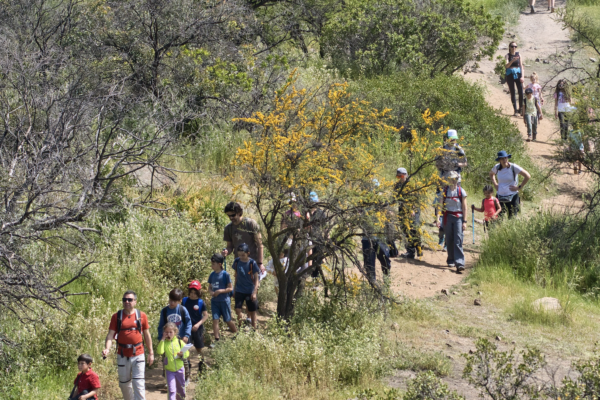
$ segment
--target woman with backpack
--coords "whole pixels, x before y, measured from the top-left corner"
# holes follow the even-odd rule
[[[452,170],[446,178],[448,185],[442,189],[443,203],[443,218],[442,222],[446,239],[447,251],[447,265],[451,268],[456,267],[457,274],[465,270],[465,259],[463,249],[463,233],[466,229],[467,204],[466,201],[467,193],[458,183],[458,173]]]
[[[531,177],[529,173],[524,169],[516,164],[508,162],[512,155],[503,150],[496,154],[498,155],[496,159],[499,163],[494,166],[490,172],[490,178],[497,192],[497,197],[501,205],[502,209],[499,215],[501,217],[508,212],[508,219],[518,214],[520,203],[519,191],[525,186]],[[518,179],[519,175],[523,176],[523,181],[519,185]]]
[[[516,117],[521,116],[523,100],[523,94],[524,70],[521,58],[519,52],[516,52],[517,46],[516,42],[511,42],[509,45],[509,52],[505,57],[506,64],[505,66],[506,70],[505,74],[511,97],[511,101],[514,109],[514,116]],[[519,104],[517,108],[516,100],[515,85],[518,92]]]

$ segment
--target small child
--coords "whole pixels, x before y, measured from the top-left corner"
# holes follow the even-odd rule
[[[230,294],[233,289],[229,274],[223,270],[223,265],[225,258],[220,254],[214,254],[211,258],[211,267],[213,271],[210,275],[208,280],[209,286],[209,292],[211,296],[211,309],[213,321],[213,330],[215,342],[220,341],[219,326],[219,320],[222,316],[224,321],[233,333],[237,332],[236,326],[231,319],[231,313]],[[213,343],[210,347],[214,347]]]
[[[585,149],[581,131],[576,129],[569,132],[569,158],[573,161],[574,174],[577,175],[581,173],[582,165],[581,161],[585,154]]]
[[[207,307],[201,297],[201,285],[199,281],[195,280],[188,285],[188,297],[184,297],[181,304],[186,308],[190,316],[192,326],[190,340],[193,344],[200,358],[199,365],[199,373],[202,373],[204,362],[201,351],[204,347],[204,335],[205,329],[204,324],[208,317]]]
[[[275,284],[275,290],[278,296],[279,292],[279,285],[274,265],[274,263],[273,259],[271,259],[268,264],[266,268],[267,272],[275,277],[274,286]],[[289,261],[287,257],[288,251],[290,251],[286,248],[281,252],[279,256],[279,260],[281,264],[284,268],[284,273],[286,273],[289,265]]]
[[[178,329],[179,335],[183,342],[188,343],[191,335],[192,326],[189,312],[181,303],[183,296],[183,290],[176,288],[170,291],[168,305],[162,309],[158,326],[158,341],[163,337],[163,328],[167,322],[174,323]],[[185,376],[187,382],[189,380],[190,372],[189,359],[185,364]]]
[[[233,267],[235,274],[234,296],[235,300],[235,309],[238,319],[238,323],[241,324],[242,318],[242,308],[246,301],[247,313],[250,318],[252,327],[256,330],[256,312],[258,308],[257,293],[259,278],[259,269],[256,261],[249,257],[249,247],[245,242],[237,246],[237,252],[238,258],[234,259]]]
[[[497,198],[493,196],[494,188],[490,185],[485,185],[483,189],[484,195],[486,197],[482,200],[482,204],[481,208],[477,208],[473,203],[472,207],[472,211],[484,212],[484,228],[489,229],[490,224],[497,220],[500,213],[502,209],[500,204]]]
[[[537,73],[533,71],[530,77],[531,83],[526,87],[532,89],[533,93],[533,95],[539,102],[542,107],[544,104],[544,100],[541,86],[539,83],[539,78]]]
[[[91,369],[93,361],[92,357],[88,354],[82,354],[77,358],[79,373],[74,382],[74,387],[69,398],[71,400],[75,400],[98,399],[97,394],[99,388],[101,387],[98,375]]]
[[[544,118],[543,117],[540,105],[538,99],[533,96],[533,90],[530,88],[526,88],[525,93],[526,97],[524,101],[524,123],[527,127],[527,142],[530,142],[531,140],[536,141],[537,137],[538,116],[540,121]]]
[[[186,382],[184,364],[184,359],[189,358],[189,350],[184,353],[181,351],[184,346],[184,342],[180,339],[176,337],[178,333],[178,329],[175,323],[170,322],[164,325],[164,331],[160,342],[157,349],[157,354],[164,355],[163,365],[166,371],[167,384],[169,393],[169,400],[180,400],[185,399],[185,390]]]

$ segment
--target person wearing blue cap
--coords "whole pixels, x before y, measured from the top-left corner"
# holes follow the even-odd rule
[[[526,170],[516,164],[508,162],[512,155],[503,150],[497,153],[496,159],[499,163],[492,168],[489,175],[497,192],[497,197],[501,205],[502,209],[499,216],[502,217],[508,212],[508,218],[518,215],[520,206],[520,201],[519,192],[528,182],[531,176]],[[519,175],[523,176],[523,181],[519,184]]]
[[[324,259],[322,246],[319,244],[324,242],[323,236],[326,235],[325,230],[324,230],[327,218],[325,213],[322,209],[318,207],[319,199],[318,194],[314,191],[309,192],[309,198],[311,207],[309,213],[309,234],[311,241],[313,244],[312,254],[315,255],[312,264],[313,269],[311,273],[311,278],[318,278],[320,275],[324,284],[324,291],[325,297],[328,297],[328,289],[322,268],[322,266]]]
[[[437,166],[441,178],[447,178],[450,172],[454,171],[458,173],[459,178],[458,183],[461,183],[461,170],[467,166],[467,158],[464,150],[457,142],[459,138],[456,130],[450,128],[447,133],[447,138],[441,150],[441,154],[436,159],[436,168]]]
[[[251,320],[252,327],[256,330],[256,312],[258,308],[257,294],[257,290],[259,286],[259,276],[260,270],[258,265],[254,259],[250,258],[250,250],[246,242],[238,245],[236,249],[238,258],[235,259],[232,266],[235,276],[234,288],[235,310],[240,326],[242,319],[242,309],[244,302],[246,303],[247,313]]]

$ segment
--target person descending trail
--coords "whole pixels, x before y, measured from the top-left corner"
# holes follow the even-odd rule
[[[200,281],[194,280],[188,284],[188,297],[183,297],[182,304],[187,310],[191,320],[191,332],[190,341],[194,346],[199,356],[200,361],[198,367],[200,375],[203,371],[204,365],[204,360],[202,354],[202,350],[205,346],[204,343],[205,323],[208,318],[208,313],[206,305],[201,297],[201,293],[202,287]],[[188,357],[188,364],[190,365]]]
[[[185,370],[184,366],[185,360],[189,358],[189,351],[182,352],[185,344],[178,336],[178,329],[175,323],[169,321],[164,327],[162,337],[157,349],[157,354],[164,355],[164,367],[166,372],[166,376],[169,395],[169,400],[184,400],[186,396],[186,385]]]
[[[232,333],[236,333],[237,329],[231,318],[230,294],[233,290],[232,282],[228,273],[222,269],[225,259],[223,255],[219,254],[214,254],[211,258],[211,267],[213,271],[208,278],[209,288],[209,293],[211,297],[211,309],[213,324],[214,341],[211,345],[211,348],[214,348],[216,343],[220,340],[219,323],[220,318],[223,317],[223,320],[227,325]]]
[[[466,203],[467,193],[458,183],[458,173],[452,172],[447,178],[448,185],[443,188],[442,193],[443,199],[442,203],[443,207],[443,225],[445,233],[447,249],[447,265],[452,268],[456,267],[457,273],[464,271],[465,267],[465,259],[463,249],[463,237],[466,226],[467,205]]]
[[[402,193],[403,189],[408,181],[408,173],[406,169],[401,167],[397,169],[397,176],[398,181],[395,188],[398,202],[398,216],[401,227],[406,239],[406,253],[401,254],[400,257],[410,259],[415,259],[415,257],[423,257],[420,229],[420,211],[417,198],[414,194],[408,193]]]
[[[542,109],[540,104],[537,98],[533,96],[533,91],[531,88],[527,88],[525,92],[526,96],[524,103],[524,110],[523,115],[524,119],[524,123],[527,127],[527,142],[533,141],[537,141],[537,130],[538,124],[543,118]]]
[[[477,208],[473,203],[471,207],[473,213],[475,211],[484,213],[484,229],[488,229],[497,220],[502,208],[497,198],[493,196],[493,192],[494,188],[490,185],[485,185],[483,189],[484,197],[485,197],[482,201],[481,207]]]
[[[565,79],[560,79],[557,84],[554,95],[555,103],[555,118],[559,118],[561,139],[566,140],[568,139],[569,123],[567,116],[568,112],[572,111],[572,108],[570,104],[571,100],[570,91],[570,87]]]
[[[505,74],[511,97],[511,101],[514,109],[514,116],[516,117],[521,116],[523,100],[523,84],[524,80],[523,77],[525,73],[524,70],[521,57],[519,52],[516,52],[517,46],[516,42],[511,42],[509,45],[509,53],[505,56],[506,64],[505,66],[506,70]],[[518,108],[516,100],[515,85],[518,93]]]
[[[231,202],[226,205],[224,212],[229,218],[231,223],[225,226],[223,239],[226,243],[226,248],[222,251],[222,255],[226,258],[228,254],[234,253],[240,244],[244,243],[248,246],[251,258],[257,262],[262,274],[267,270],[263,265],[263,244],[259,225],[254,219],[243,217],[243,208],[239,203]]]
[[[152,365],[154,361],[154,355],[148,321],[146,314],[136,309],[137,296],[134,291],[129,290],[123,294],[123,309],[112,316],[105,342],[105,348],[102,352],[103,358],[109,354],[113,339],[117,339],[117,359],[119,384],[124,400],[145,400],[145,368],[144,341],[148,351],[148,366]]]
[[[520,201],[519,192],[527,183],[531,177],[529,173],[524,169],[516,164],[507,161],[513,156],[502,149],[497,155],[496,159],[499,163],[492,168],[489,175],[497,192],[497,196],[502,206],[502,210],[499,216],[502,217],[508,212],[508,218],[518,215],[520,207]],[[524,176],[521,184],[518,183],[518,175]]]

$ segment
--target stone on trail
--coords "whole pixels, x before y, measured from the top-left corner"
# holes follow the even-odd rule
[[[498,47],[499,50],[504,50],[508,49],[508,45],[504,43],[500,43]]]
[[[478,295],[482,295],[482,292],[480,291],[477,292]]]
[[[497,341],[501,341],[503,339],[499,336],[496,336],[495,340]]]
[[[447,289],[442,289],[441,292],[443,294],[448,295],[448,293]]]
[[[550,311],[557,311],[562,309],[560,308],[562,308],[558,299],[550,297],[545,297],[536,300],[532,303],[533,307],[539,310]]]
[[[594,63],[595,63],[598,61],[594,58],[590,57],[589,60]]]
[[[395,331],[399,330],[399,324],[395,322],[393,324],[392,322],[391,329]]]
[[[482,304],[480,299],[475,299],[474,301],[474,305],[477,306],[481,306]]]

